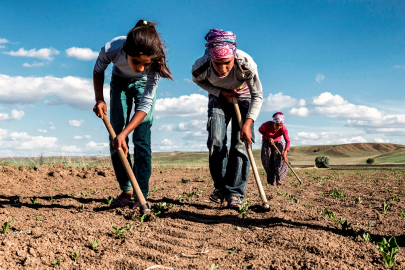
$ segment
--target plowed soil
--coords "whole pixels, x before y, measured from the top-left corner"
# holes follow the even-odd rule
[[[208,197],[214,186],[208,170],[198,169],[153,169],[148,200],[153,205],[166,203],[165,211],[157,216],[150,216],[141,225],[130,207],[109,209],[105,197],[116,196],[120,193],[112,168],[81,169],[59,166],[33,169],[4,166],[0,170],[0,225],[15,218],[6,235],[0,234],[0,269],[195,269],[242,269],[387,269],[375,244],[394,235],[400,247],[393,269],[405,269],[405,236],[404,219],[399,215],[405,200],[405,170],[334,171],[313,169],[309,170],[296,169],[304,184],[298,186],[295,177],[290,174],[282,186],[273,187],[266,184],[264,171],[261,175],[271,208],[268,212],[262,209],[255,182],[252,175],[247,188],[246,199],[250,197],[250,205],[245,218],[238,212],[210,202]],[[121,228],[129,224],[134,227],[126,235],[116,238],[110,223]],[[331,210],[337,221],[341,217],[352,224],[346,231],[327,214]],[[365,232],[371,233],[371,241],[367,245],[361,236]],[[385,200],[390,205],[386,213],[382,215],[382,204]],[[93,250],[88,242],[99,240],[97,248]],[[68,252],[80,252],[76,262]]]

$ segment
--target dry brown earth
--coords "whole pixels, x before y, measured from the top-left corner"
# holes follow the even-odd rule
[[[405,269],[405,235],[404,220],[400,215],[400,209],[404,207],[405,195],[405,170],[371,170],[363,171],[297,170],[305,184],[295,187],[296,180],[289,175],[284,185],[276,188],[264,186],[272,206],[269,212],[262,211],[253,177],[248,183],[246,198],[251,198],[251,205],[244,220],[238,212],[214,205],[206,199],[214,187],[208,171],[201,169],[154,169],[151,179],[149,201],[153,204],[166,203],[175,207],[158,216],[150,218],[140,226],[131,209],[108,209],[105,197],[119,195],[112,168],[99,168],[83,169],[56,167],[41,167],[37,171],[24,167],[19,170],[12,166],[3,166],[0,170],[0,225],[14,218],[7,235],[0,235],[0,269],[192,269],[209,269],[211,264],[220,269],[385,269],[383,260],[376,247],[376,243],[383,237],[395,236],[401,249],[398,255],[394,269]],[[345,231],[330,218],[324,216],[325,208],[333,212],[336,218],[342,217],[352,223],[351,229]],[[135,227],[124,236],[117,239],[112,231],[111,222],[120,227],[130,224]],[[370,232],[372,240],[367,246],[359,234]],[[67,252],[81,251],[76,264]],[[387,214],[382,214],[381,205],[384,200],[390,204]],[[96,250],[91,249],[89,242],[96,239],[100,241]],[[344,197],[339,200],[328,195],[335,190]],[[200,193],[189,199],[184,192]],[[355,204],[354,200],[360,196],[363,203]],[[58,265],[52,265],[58,258],[62,259]],[[288,200],[288,194],[299,201]],[[392,201],[393,196],[402,202]],[[179,195],[186,200],[180,202]]]

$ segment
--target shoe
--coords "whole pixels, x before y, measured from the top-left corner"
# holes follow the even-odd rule
[[[209,198],[211,201],[218,204],[222,204],[223,200],[224,200],[224,196],[221,190],[220,189],[216,189],[210,194]]]
[[[277,185],[282,185],[284,183],[281,181],[277,181]]]

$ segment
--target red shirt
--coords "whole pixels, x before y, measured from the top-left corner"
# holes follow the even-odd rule
[[[286,151],[288,151],[290,146],[290,141],[287,128],[286,128],[284,124],[280,129],[276,131],[273,126],[273,121],[270,121],[263,123],[259,129],[259,131],[262,135],[262,141],[268,140],[268,138],[273,138],[274,141],[281,141],[281,136],[283,136],[286,143],[285,150]]]

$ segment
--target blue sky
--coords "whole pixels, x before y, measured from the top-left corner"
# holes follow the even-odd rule
[[[250,54],[258,65],[258,71],[263,86],[264,100],[260,115],[255,123],[256,141],[254,148],[260,148],[261,144],[257,130],[262,123],[269,120],[274,112],[283,110],[293,145],[334,144],[357,142],[387,142],[405,144],[405,115],[403,111],[405,96],[405,3],[401,1],[158,1],[40,1],[0,2],[0,133],[0,157],[52,155],[93,155],[108,154],[107,133],[101,121],[93,114],[94,97],[91,77],[97,53],[104,44],[115,37],[126,34],[138,19],[154,20],[159,23],[158,29],[168,48],[169,65],[173,73],[174,81],[160,80],[152,136],[152,150],[157,151],[185,151],[206,150],[206,122],[207,94],[191,82],[191,65],[204,53],[204,36],[211,27],[234,31],[238,39],[238,48]],[[111,65],[106,72],[105,96],[108,96]]]

